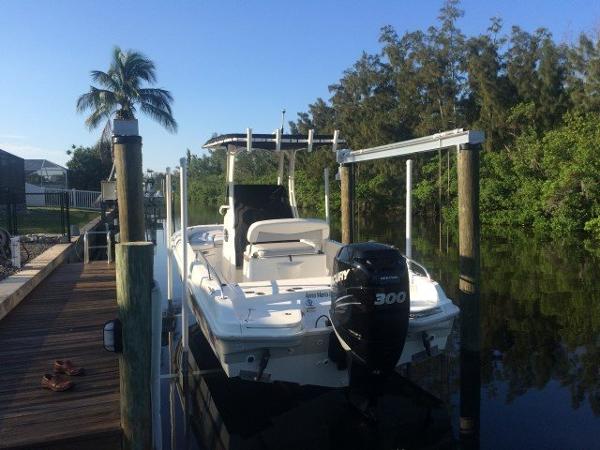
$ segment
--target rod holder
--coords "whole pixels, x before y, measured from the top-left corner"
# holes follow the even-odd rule
[[[339,130],[335,129],[337,130],[334,130],[333,137],[332,150],[333,152],[337,152],[339,139]]]
[[[282,134],[281,129],[276,129],[275,132],[275,137],[276,151],[280,151],[281,150]]]
[[[247,128],[247,150],[248,152],[252,151],[252,128]]]
[[[314,129],[310,129],[308,132],[308,139],[307,148],[308,152],[312,152],[313,148],[314,133]]]
[[[325,211],[325,219],[327,224],[330,224],[329,198],[329,170],[328,168],[324,168],[324,199],[325,205],[324,203]]]

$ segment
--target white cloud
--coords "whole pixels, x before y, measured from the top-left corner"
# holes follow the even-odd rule
[[[37,146],[25,144],[8,142],[9,139],[0,135],[0,149],[4,150],[15,155],[25,159],[46,159],[61,165],[64,165],[68,159],[68,156],[64,150],[59,150],[37,147]],[[1,140],[3,138],[6,140]]]
[[[0,140],[16,140],[21,141],[26,139],[26,136],[21,135],[7,134],[0,134]]]

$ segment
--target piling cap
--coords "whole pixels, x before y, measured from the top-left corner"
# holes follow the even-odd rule
[[[138,123],[137,119],[125,120],[117,119],[113,120],[112,132],[113,136],[135,136],[139,135],[139,130]]]

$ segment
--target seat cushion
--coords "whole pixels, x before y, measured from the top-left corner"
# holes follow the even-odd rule
[[[274,257],[282,257],[298,255],[318,254],[318,250],[313,246],[307,243],[301,242],[278,242],[276,243],[266,243],[254,244],[248,247],[251,249],[251,257],[265,258]]]
[[[325,221],[317,219],[287,218],[282,219],[262,220],[253,222],[247,230],[247,241],[250,243],[256,243],[305,240],[320,243],[329,238],[329,226]]]

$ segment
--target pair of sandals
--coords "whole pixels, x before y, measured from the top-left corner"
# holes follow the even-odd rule
[[[65,375],[70,376],[80,376],[85,374],[83,367],[77,367],[69,360],[55,360],[53,366],[54,374],[45,374],[42,379],[41,384],[42,388],[51,390],[55,392],[62,392],[70,389],[75,385],[72,381],[65,377]]]

